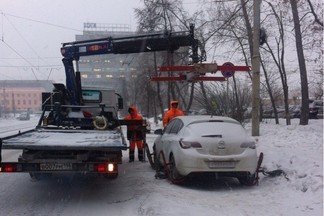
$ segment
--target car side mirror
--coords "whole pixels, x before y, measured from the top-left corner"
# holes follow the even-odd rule
[[[162,129],[158,129],[154,131],[154,134],[161,135],[163,135],[163,130]]]

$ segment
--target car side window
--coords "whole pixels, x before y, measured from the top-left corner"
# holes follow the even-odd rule
[[[171,120],[168,124],[164,129],[163,134],[169,134],[173,125],[175,124],[175,120]]]
[[[176,134],[180,131],[184,124],[183,123],[180,119],[176,119],[174,124],[170,131],[171,134]]]

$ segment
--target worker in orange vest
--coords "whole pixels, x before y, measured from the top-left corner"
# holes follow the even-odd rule
[[[138,153],[138,157],[139,161],[144,161],[143,154],[143,146],[144,148],[143,139],[142,126],[140,125],[127,125],[127,139],[128,139],[130,143],[129,154],[129,162],[134,162],[134,158],[135,148],[137,145]],[[141,120],[143,119],[141,115],[138,112],[135,106],[131,106],[128,110],[129,114],[123,119],[126,120]]]
[[[183,111],[178,108],[178,103],[179,105],[178,101],[172,101],[170,102],[170,106],[169,110],[164,113],[163,122],[163,127],[164,127],[174,118],[178,116],[182,116],[184,115]]]

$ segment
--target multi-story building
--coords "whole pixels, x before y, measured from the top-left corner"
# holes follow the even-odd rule
[[[134,58],[134,54],[125,55],[111,54],[106,55],[84,56],[80,58],[79,63],[79,68],[81,75],[81,81],[83,86],[94,86],[99,87],[110,88],[115,90],[125,98],[127,98],[126,80],[129,76],[130,72],[137,70],[132,66],[132,61]],[[120,37],[134,35],[135,33],[131,31],[130,25],[112,24],[88,23],[84,23],[84,29],[82,35],[76,35],[76,41],[94,39],[108,37]]]
[[[27,110],[36,111],[41,110],[42,98],[42,92],[48,91],[52,91],[52,85],[50,81],[44,81],[22,80],[0,80],[0,111],[5,113],[12,112],[18,112]]]

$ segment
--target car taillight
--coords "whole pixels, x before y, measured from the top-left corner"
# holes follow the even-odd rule
[[[186,141],[180,140],[179,142],[181,147],[184,149],[193,148],[202,148],[201,144],[198,142]]]
[[[244,142],[239,146],[242,148],[248,148],[255,149],[256,147],[256,146],[255,142],[251,141],[252,142]]]

